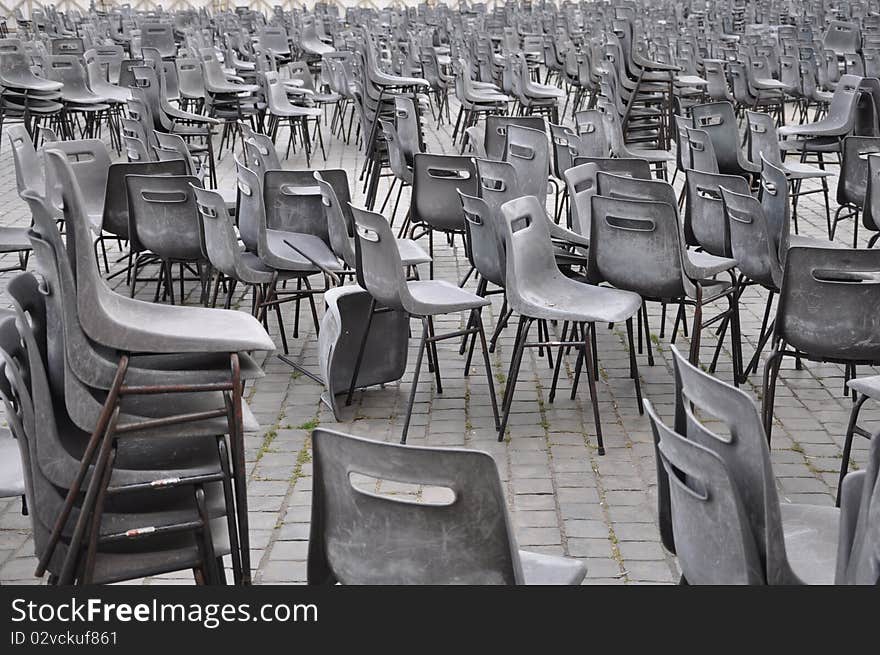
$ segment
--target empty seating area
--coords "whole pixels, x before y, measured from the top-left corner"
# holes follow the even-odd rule
[[[110,3],[19,8],[0,25],[0,395],[0,584],[533,584],[846,585],[880,583],[880,343],[880,2],[816,0],[659,0],[462,2],[339,4],[148,9]]]

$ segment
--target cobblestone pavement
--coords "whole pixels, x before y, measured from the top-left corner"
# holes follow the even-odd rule
[[[607,454],[598,456],[587,384],[581,384],[574,400],[569,400],[575,357],[566,358],[556,401],[547,399],[553,371],[535,349],[525,354],[507,436],[501,444],[495,439],[486,380],[478,366],[467,379],[455,339],[438,345],[444,393],[435,393],[431,376],[422,375],[408,443],[433,446],[461,446],[490,452],[498,464],[521,548],[582,558],[588,566],[587,584],[673,583],[679,578],[675,562],[661,547],[655,520],[655,464],[648,420],[639,413],[629,372],[626,338],[620,327],[597,327],[600,374],[598,394]],[[265,361],[266,376],[253,385],[247,398],[263,429],[247,438],[252,556],[256,583],[301,583],[305,580],[312,480],[309,433],[317,424],[388,442],[398,441],[418,340],[410,339],[409,369],[400,383],[358,393],[339,424],[319,399],[323,388],[271,355]],[[785,501],[832,504],[850,404],[843,392],[843,367],[805,362],[801,371],[786,360],[778,386],[772,456],[781,496]],[[18,499],[0,500],[0,583],[36,583],[28,517],[21,516]],[[649,366],[645,352],[638,355],[643,392],[664,417],[671,420],[673,405],[670,341],[673,313],[669,313],[664,336],[660,338],[660,307],[649,305],[654,366]],[[27,225],[30,213],[17,196],[11,154],[4,134],[0,160],[0,225]],[[363,190],[356,180],[362,161],[354,146],[346,146],[324,128],[328,149],[326,165],[317,154],[316,166],[345,168],[354,184],[356,202]],[[764,292],[750,288],[741,299],[744,356],[749,359],[756,343],[765,301]],[[450,248],[443,237],[435,238],[435,278],[458,282],[468,269],[460,241]],[[317,371],[316,338],[304,304],[299,338],[290,345],[293,358]],[[825,235],[825,216],[820,194],[805,196],[799,210],[800,233]],[[515,330],[515,321],[504,333],[492,358],[498,392],[503,388]],[[452,152],[450,127],[436,128],[428,116],[427,146],[430,152]],[[226,196],[235,193],[231,156],[225,154],[220,163],[220,186]],[[193,583],[186,571],[135,583],[154,584]],[[701,361],[710,362],[716,342],[714,330],[705,330]],[[721,378],[731,380],[731,358],[725,345],[716,372]],[[391,482],[378,482],[376,492],[405,494],[421,493]],[[439,319],[439,330],[462,328],[464,318],[456,315]],[[853,457],[855,465],[865,460],[867,441],[857,437]],[[880,414],[869,402],[862,414],[867,427],[880,418]],[[500,311],[500,298],[496,296],[485,322],[493,327]],[[745,388],[759,401],[761,377],[755,374]],[[306,167],[300,151],[284,164],[292,169]],[[677,346],[686,348],[689,340],[678,333]],[[292,306],[285,307],[286,322],[292,321]],[[839,240],[844,241],[850,225],[844,224]],[[152,298],[152,290],[143,289],[140,297]],[[250,298],[239,298],[242,307],[249,308]],[[277,326],[270,321],[270,329],[277,338]],[[5,295],[0,295],[0,306],[8,305]],[[409,202],[406,190],[400,207]]]

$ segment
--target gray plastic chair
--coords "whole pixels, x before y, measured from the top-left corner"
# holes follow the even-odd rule
[[[678,434],[666,426],[655,413],[650,403],[646,400],[645,405],[655,437],[659,461],[669,481],[672,531],[675,537],[677,559],[687,583],[697,585],[738,584],[759,585],[765,582],[753,536],[730,474],[721,458],[711,450]]]
[[[222,518],[224,510],[216,502],[208,484],[196,488],[195,496],[170,488],[159,492],[164,503],[148,502],[142,491],[126,502],[125,493],[109,499],[108,511],[99,516],[101,532],[110,539],[99,539],[94,562],[83,575],[93,583],[109,583],[183,569],[198,569],[197,582],[222,582],[221,557],[230,552]],[[0,325],[0,356],[6,378],[0,386],[8,420],[16,435],[30,503],[32,532],[36,556],[41,556],[49,544],[52,523],[63,502],[63,486],[59,488],[44,473],[39,453],[58,436],[56,422],[39,347],[30,325],[8,319]],[[69,549],[68,532],[48,563],[51,584],[57,583],[63,571],[63,563]],[[196,531],[170,533],[163,529],[184,522],[196,527]],[[151,533],[139,529],[149,525],[158,527]],[[113,488],[125,492],[130,490],[123,486]],[[76,507],[74,516],[78,517],[80,510]]]
[[[69,228],[67,247],[72,260],[76,262],[77,298],[80,321],[86,334],[97,343],[122,353],[119,372],[109,393],[119,393],[128,359],[126,353],[223,353],[230,357],[233,408],[241,399],[238,352],[256,350],[270,351],[274,349],[274,343],[259,323],[252,317],[240,312],[189,307],[174,307],[142,302],[114,293],[100,276],[90,250],[76,245],[88,243],[88,227],[81,192],[64,154],[51,149],[46,152],[47,162],[56,178],[61,184],[66,224]],[[243,581],[250,580],[249,545],[247,530],[247,507],[241,438],[241,418],[233,421],[235,435],[232,440],[236,501],[241,538]],[[94,482],[89,485],[87,500],[94,499],[97,492],[97,477],[93,477]],[[75,536],[77,542],[85,533],[85,523],[79,520]],[[73,485],[66,501],[71,506],[78,485]],[[101,431],[94,432],[90,441],[96,450]],[[66,516],[61,516],[60,525],[66,523]]]
[[[266,170],[279,170],[283,168],[280,162],[277,151],[271,137],[261,133],[253,131],[244,121],[240,126],[244,134],[246,162],[253,170],[258,170],[262,173]]]
[[[677,350],[673,348],[676,389],[676,431],[718,455],[726,466],[742,505],[762,566],[767,584],[830,584],[833,580],[838,538],[839,511],[829,506],[779,502],[768,446],[757,407],[749,395],[711,376],[687,362]],[[659,490],[672,480],[666,480],[657,485]],[[676,553],[680,542],[676,539]],[[661,508],[661,516],[667,513]]]
[[[848,474],[843,482],[842,490],[840,542],[838,548],[836,584],[849,584],[876,585],[880,579],[880,557],[878,557],[878,545],[880,545],[880,477],[878,473],[880,466],[880,440],[874,439],[871,444],[866,469]]]
[[[219,193],[191,184],[202,227],[205,253],[211,265],[218,273],[211,304],[215,305],[222,277],[226,278],[229,288],[226,304],[228,310],[236,284],[246,285],[252,289],[252,314],[265,325],[267,309],[274,307],[279,328],[283,333],[284,329],[280,306],[276,301],[278,297],[277,283],[290,277],[265,265],[255,253],[241,250],[232,220],[227,211],[225,202]]]
[[[685,127],[686,139],[686,148],[689,155],[690,167],[697,171],[715,174],[719,174],[719,166],[713,143],[709,134],[703,130]]]
[[[763,388],[763,407],[765,426],[769,441],[772,430],[776,383],[782,359],[787,356],[796,356],[805,359],[845,364],[850,378],[855,376],[854,371],[857,364],[874,364],[880,361],[880,339],[873,328],[875,303],[880,301],[880,287],[876,284],[874,271],[880,270],[880,254],[877,250],[806,247],[793,247],[788,250],[772,342],[773,349],[765,365]],[[823,307],[821,316],[815,313],[812,307]],[[835,316],[834,321],[828,321],[827,316]]]
[[[783,170],[791,188],[792,206],[795,233],[798,233],[797,210],[798,201],[801,196],[817,193],[823,193],[827,223],[831,225],[827,178],[832,173],[814,166],[798,162],[782,160],[779,144],[775,132],[775,122],[769,114],[754,112],[746,112],[747,120],[747,136],[749,160],[754,164],[760,166],[762,157],[771,164]],[[820,180],[821,188],[802,191],[801,187],[804,180]]]
[[[25,479],[22,464],[22,460],[19,456],[19,444],[13,431],[3,429],[0,433],[0,498],[18,497],[22,498],[22,513],[27,515],[26,506],[26,500]],[[7,319],[14,317],[14,312],[6,310],[0,313],[0,324]],[[2,380],[0,380],[0,396],[4,393]]]
[[[868,170],[868,155],[880,152],[880,137],[870,136],[855,136],[851,135],[843,138],[841,149],[841,164],[837,187],[837,201],[839,205],[830,224],[829,239],[833,239],[838,223],[847,218],[852,218],[854,227],[853,240],[853,248],[858,247],[858,238],[859,216],[863,209],[866,201]]]
[[[604,124],[601,112],[594,109],[576,112],[575,116],[576,130],[580,143],[580,155],[596,157],[607,157],[610,153],[610,146],[604,131]]]
[[[354,273],[358,272],[354,221],[350,206],[351,197],[347,173],[340,169],[327,169],[314,172],[314,178],[319,186],[328,226],[328,234],[331,247],[335,255],[345,263]],[[415,241],[408,239],[396,239],[402,263],[406,269],[411,269],[417,272],[416,266],[430,262],[430,258]]]
[[[485,369],[496,425],[498,424],[498,413],[489,355],[479,309],[489,304],[489,301],[448,282],[439,280],[410,281],[406,280],[399,250],[387,221],[383,216],[352,206],[361,259],[362,278],[366,288],[379,306],[405,312],[421,320],[423,327],[401,440],[405,444],[408,432],[422,361],[426,347],[430,350],[429,356],[433,364],[437,393],[442,393],[442,383],[435,342],[447,339],[465,337],[471,334],[479,335],[483,352]],[[439,315],[470,311],[466,329],[444,334],[436,334],[433,328],[433,318]],[[358,366],[352,378],[352,389],[358,383]],[[371,307],[371,318],[375,307]]]
[[[284,87],[275,72],[264,72],[262,76],[270,120],[269,132],[274,137],[277,133],[278,128],[286,121],[290,131],[285,158],[289,157],[290,150],[294,143],[294,133],[298,132],[304,146],[306,157],[306,166],[310,167],[311,148],[308,124],[310,119],[315,121],[320,144],[323,152],[323,139],[320,127],[320,120],[322,113],[321,108],[295,105],[290,101]]]
[[[748,177],[754,176],[760,172],[760,166],[752,163],[746,158],[740,147],[740,137],[733,105],[729,102],[720,102],[702,105],[696,105],[690,109],[694,127],[706,132],[711,137],[720,173]]]
[[[409,218],[412,225],[409,237],[416,239],[427,236],[429,245],[428,253],[432,260],[430,275],[433,279],[434,242],[433,233],[437,231],[452,235],[464,233],[465,227],[457,192],[476,195],[477,191],[477,178],[474,160],[469,157],[423,153],[419,153],[414,157],[412,198]]]
[[[496,464],[489,454],[474,450],[412,447],[377,442],[318,428],[312,432],[315,479],[313,492],[308,564],[308,584],[580,584],[587,571],[578,560],[518,550]],[[391,496],[377,496],[356,483],[351,474],[355,472],[373,479],[391,479],[403,483],[428,485],[450,489],[454,499],[437,505],[403,502]]]
[[[581,350],[576,369],[584,362],[593,408],[599,454],[605,454],[595,381],[596,363],[589,334],[594,330],[593,323],[626,322],[640,310],[641,299],[633,293],[587,285],[568,278],[559,270],[553,252],[546,212],[534,195],[506,202],[501,208],[503,219],[501,224],[506,254],[506,287],[510,308],[521,315],[504,396],[503,415],[499,432],[499,441],[503,439],[524,349],[539,345],[526,341],[533,321],[559,321],[571,324],[573,338],[566,342],[564,334],[560,342],[548,344],[561,347],[572,346]],[[554,377],[558,377],[561,357],[558,357]]]
[[[333,259],[327,262],[339,267],[339,273],[342,268],[332,251],[321,238],[278,230],[270,231],[267,226],[266,205],[264,198],[262,177],[242,164],[236,155],[232,155],[236,166],[238,194],[237,215],[241,240],[248,252],[256,252],[265,265],[297,280],[296,290],[286,290],[280,295],[284,302],[296,302],[292,337],[299,338],[299,309],[302,300],[308,300],[316,332],[319,333],[319,325],[314,297],[319,291],[312,289],[309,276],[322,271],[318,266],[284,241],[300,235],[306,241],[314,241],[317,253],[329,252]],[[306,219],[319,228],[322,221],[326,224],[322,205],[315,206],[310,196],[316,192],[320,202],[320,191],[309,171],[300,171],[296,178],[298,185],[310,184],[306,188],[309,195],[305,197]],[[308,376],[314,375],[302,367],[287,356],[289,352],[285,332],[282,332],[282,360]],[[326,272],[332,276],[336,275],[335,270]]]
[[[710,320],[708,324],[721,320],[719,340],[712,366],[713,371],[728,325],[731,329],[731,344],[734,356],[734,379],[738,380],[741,369],[741,344],[739,332],[739,316],[734,271],[736,260],[694,250],[687,249],[684,231],[678,217],[674,190],[670,184],[661,180],[643,180],[600,172],[597,177],[599,195],[592,199],[593,209],[591,237],[596,227],[596,203],[601,195],[612,201],[616,199],[635,201],[624,211],[645,213],[621,214],[625,205],[620,205],[612,218],[621,216],[633,218],[632,230],[628,232],[626,223],[615,219],[610,223],[605,219],[605,227],[626,245],[631,237],[655,246],[646,255],[653,258],[665,275],[664,284],[668,284],[663,293],[676,289],[678,293],[673,295],[680,307],[673,333],[674,339],[679,318],[684,319],[684,304],[694,305],[693,329],[691,335],[691,356],[698,362],[703,324],[703,306],[726,297],[729,308]],[[629,278],[634,284],[641,275],[632,265],[632,261],[624,262],[615,251],[608,249],[591,254],[590,279],[603,279],[597,268],[598,257],[606,256],[615,261],[614,273],[624,285]],[[659,291],[658,281],[642,279],[653,292]],[[715,279],[720,273],[730,273],[730,283]],[[667,251],[667,258],[657,257],[656,247]],[[643,311],[642,319],[648,332],[647,312]],[[651,346],[648,342],[649,360],[651,364]],[[677,279],[672,272],[673,268],[679,271]],[[664,236],[654,235],[655,231],[662,232]],[[656,243],[652,242],[652,236],[657,236]]]
[[[720,192],[721,187],[742,194],[750,194],[749,184],[743,177],[709,173],[692,170],[686,170],[686,209],[684,217],[684,232],[688,245],[698,246],[708,253],[721,257],[737,258],[731,254],[729,232]]]
[[[532,195],[538,198],[542,206],[546,206],[548,180],[550,173],[550,146],[546,132],[532,129],[513,124],[507,127],[507,137],[504,154],[504,161],[512,165],[515,171],[519,185],[518,192],[522,195]]]
[[[488,159],[498,161],[504,158],[507,140],[508,126],[515,125],[547,133],[547,123],[545,118],[540,116],[512,116],[490,115],[486,117],[485,130],[485,151]]]
[[[184,304],[184,265],[197,265],[201,284],[201,301],[206,297],[204,266],[209,263],[205,254],[204,241],[194,195],[191,189],[192,184],[202,184],[199,179],[190,175],[178,177],[174,176],[148,176],[126,175],[125,182],[129,211],[130,234],[140,249],[148,250],[160,260],[160,283],[157,287],[154,302],[158,301],[161,292],[163,300],[166,296],[171,304],[175,304],[173,277],[173,264],[179,264],[180,304]],[[132,291],[137,280],[138,266],[134,269]]]

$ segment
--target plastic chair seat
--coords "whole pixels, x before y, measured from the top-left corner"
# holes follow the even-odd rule
[[[804,151],[816,153],[840,153],[840,143],[837,137],[825,137],[796,139],[780,141],[779,144],[781,150],[787,152],[800,152]]]
[[[539,280],[530,281],[528,288],[520,288],[521,300],[527,305],[522,313],[536,319],[579,322],[621,323],[637,313],[641,305],[641,297],[637,294],[627,291],[589,285],[574,280],[557,271]],[[550,302],[547,298],[553,298],[557,302]]]
[[[789,238],[789,247],[810,247],[833,248],[845,248],[845,245],[839,243],[830,241],[826,239],[792,234]]]
[[[707,279],[726,271],[736,267],[737,263],[735,259],[717,256],[704,251],[689,250],[687,252],[688,259],[691,266],[691,272],[700,279]]]
[[[323,111],[319,108],[307,107],[296,105],[292,105],[288,107],[272,108],[269,112],[276,116],[296,118],[299,117],[320,117]]]
[[[0,498],[20,496],[25,494],[24,480],[18,443],[8,430],[1,430],[0,435]]]
[[[752,80],[752,84],[756,90],[777,91],[785,92],[787,85],[781,81],[770,78],[760,78]]]
[[[179,354],[132,355],[126,379],[133,385],[169,384],[183,371],[186,381],[206,384],[227,382],[229,378],[229,359],[227,355],[207,353],[177,353]],[[239,353],[239,359],[242,381],[263,378],[265,374],[259,363],[247,353]]]
[[[155,353],[183,352],[190,353],[219,352],[228,353],[246,351],[275,351],[275,344],[256,319],[245,312],[143,302],[107,290],[100,299],[104,307],[94,325],[87,319],[95,313],[93,308],[80,304],[80,317],[85,319],[83,327],[90,338],[105,346],[128,352]]]
[[[410,313],[419,316],[430,316],[474,309],[489,305],[490,300],[476,295],[449,282],[442,280],[421,280],[407,282],[408,289],[413,301],[413,305],[406,308]]]
[[[790,137],[792,136],[806,138],[831,137],[843,136],[848,132],[841,127],[839,119],[825,119],[814,123],[798,125],[786,125],[778,128],[777,133],[779,137]]]
[[[94,103],[80,104],[68,103],[67,109],[71,111],[88,112],[101,112],[109,110],[109,105],[104,103]]]
[[[708,85],[708,81],[696,75],[684,75],[675,77],[675,84],[687,87],[703,87]]]
[[[788,177],[792,179],[806,179],[828,177],[832,175],[831,171],[823,170],[818,167],[798,162],[786,162],[782,161],[782,168]]]
[[[267,253],[260,252],[260,257],[271,267],[289,271],[308,272],[318,272],[316,264],[324,269],[335,272],[342,272],[342,267],[338,259],[322,239],[313,235],[289,231],[266,229],[266,235]],[[296,251],[284,242],[289,241],[297,247]]]
[[[0,253],[4,253],[31,250],[31,243],[28,234],[29,228],[21,228],[0,226]]]
[[[51,80],[48,80],[34,76],[26,80],[22,79],[11,79],[0,76],[0,85],[10,88],[41,92],[45,93],[59,91],[64,87],[63,83]]]
[[[786,555],[792,570],[804,583],[818,585],[829,585],[834,583],[838,544],[839,524],[839,510],[835,507],[802,504],[780,503]]]
[[[532,552],[523,550],[518,550],[525,584],[530,585],[579,585],[585,577],[587,572],[587,567],[581,560]]]
[[[675,160],[675,155],[668,151],[648,149],[632,148],[627,144],[626,149],[627,153],[627,157],[638,159],[644,159],[650,162],[666,162]]]
[[[418,243],[410,239],[397,239],[397,244],[402,264],[407,267],[420,264],[426,264],[431,262],[431,258]]]
[[[876,399],[880,398],[880,375],[861,377],[848,381],[847,386],[858,393],[870,397],[868,398]]]

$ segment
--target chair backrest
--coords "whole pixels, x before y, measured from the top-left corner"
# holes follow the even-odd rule
[[[747,157],[753,164],[760,165],[762,157],[772,164],[777,166],[781,165],[782,160],[773,117],[765,113],[747,111]]]
[[[350,205],[355,223],[355,231],[360,257],[360,276],[366,289],[377,302],[386,307],[400,311],[407,311],[411,297],[409,293],[398,247],[388,221],[380,214]]]
[[[284,230],[317,236],[330,246],[327,221],[324,213],[320,189],[316,183],[312,171],[306,170],[295,171],[289,170],[269,170],[264,172],[263,183],[263,200],[265,207],[267,227],[271,229]]]
[[[513,124],[508,126],[504,160],[512,165],[516,169],[520,187],[520,195],[534,195],[541,201],[542,205],[546,204],[548,180],[550,169],[550,148],[547,136],[545,132]]]
[[[233,155],[236,171],[236,178],[238,201],[236,215],[242,241],[249,252],[258,252],[261,232],[265,230],[265,206],[263,201],[262,184],[262,179],[257,173],[243,164],[237,155]]]
[[[199,261],[204,259],[203,236],[194,194],[191,185],[201,185],[201,181],[192,176],[161,176],[127,175],[124,180],[128,201],[130,233],[135,235],[139,244],[165,261]]]
[[[763,210],[759,201],[749,194],[735,193],[722,186],[721,193],[728,224],[731,254],[738,262],[740,271],[750,279],[772,289],[778,289],[781,283],[782,265],[779,259],[776,241],[768,224]]]
[[[154,131],[154,135],[158,145],[159,146],[155,149],[159,159],[164,161],[177,158],[184,161],[187,169],[187,174],[195,176],[200,172],[185,141],[179,134],[170,134]],[[177,156],[167,157],[162,157],[162,150]]]
[[[169,23],[151,22],[141,24],[140,28],[141,32],[141,47],[156,48],[162,57],[173,57],[176,53],[176,45],[174,36],[173,25]]]
[[[772,242],[778,253],[779,261],[784,263],[790,242],[791,222],[791,206],[788,179],[783,169],[762,157],[760,161],[762,165],[762,174],[760,179],[761,189],[760,195],[762,207]]]
[[[250,130],[250,134],[246,133],[244,141],[247,164],[254,170],[262,174],[265,170],[279,170],[283,168],[274,143],[270,137],[264,134],[252,131],[250,128],[243,128]]]
[[[397,179],[409,183],[412,181],[412,172],[408,166],[406,160],[405,153],[398,134],[392,122],[383,120],[379,120],[379,124],[386,144],[390,169]]]
[[[849,473],[843,482],[841,493],[841,520],[837,567],[836,584],[876,585],[880,580],[880,474],[880,440],[872,438],[869,448],[867,465],[863,469]]]
[[[24,125],[19,123],[8,127],[8,137],[12,147],[17,189],[19,196],[25,189],[32,188],[41,195],[45,195],[45,182],[43,168],[33,142]]]
[[[208,260],[213,267],[227,276],[237,280],[240,260],[240,253],[233,221],[229,214],[223,197],[216,191],[204,189],[196,185],[192,185],[191,189],[194,195],[202,229],[205,254]]]
[[[713,451],[679,434],[665,425],[655,412],[650,402],[645,400],[645,408],[650,420],[657,448],[657,455],[667,477],[669,488],[672,530],[675,538],[675,551],[685,579],[691,584],[764,584],[765,576],[744,509],[739,499],[736,486],[722,458]]]
[[[504,158],[506,146],[508,128],[511,124],[545,132],[547,131],[545,118],[537,116],[506,116],[490,115],[486,117],[485,140],[485,150],[488,158],[494,160],[500,160]]]
[[[475,163],[472,158],[463,156],[420,153],[414,157],[412,200],[412,219],[414,223],[423,223],[434,229],[444,231],[464,231],[464,224],[460,203],[456,192],[460,191],[469,195],[477,195],[477,180]]]
[[[724,257],[730,257],[729,230],[720,192],[722,186],[738,193],[747,194],[751,191],[748,182],[740,176],[715,174],[691,170],[686,170],[686,209],[684,219],[684,231],[689,245],[698,245],[711,254]]]
[[[580,154],[585,156],[600,157],[607,157],[610,153],[610,146],[604,130],[604,120],[602,114],[597,109],[580,111],[575,114],[577,133],[580,140]]]
[[[388,444],[317,428],[312,432],[314,479],[307,580],[312,584],[340,582],[344,584],[514,584],[523,582],[522,570],[496,464],[490,455],[474,450],[426,448]],[[365,485],[379,478],[412,485],[427,485],[448,489],[452,498],[436,504],[425,504],[379,495]]]
[[[862,222],[866,229],[877,232],[880,231],[880,154],[872,154],[868,156],[868,171],[865,197],[863,205],[862,218]]]
[[[535,196],[523,196],[506,202],[501,208],[502,219],[500,225],[505,247],[506,266],[505,273],[505,286],[509,305],[515,312],[531,306],[523,292],[528,286],[560,274],[555,258],[545,209]]]
[[[328,225],[328,232],[331,249],[352,270],[358,271],[356,252],[356,242],[354,234],[354,222],[350,207],[351,196],[346,171],[339,169],[329,169],[314,172],[314,177],[320,189],[321,196]]]
[[[685,116],[675,115],[675,133],[674,131],[676,150],[676,163],[679,170],[684,170],[692,168],[692,162],[688,136],[688,129],[692,128],[692,122],[690,117]]]
[[[687,139],[687,147],[690,157],[690,167],[695,170],[710,173],[719,173],[719,166],[713,143],[710,135],[704,130],[689,128],[685,128]]]
[[[868,164],[868,155],[872,153],[880,153],[880,137],[864,136],[848,136],[843,139],[841,172],[838,179],[837,196],[838,203],[855,206],[861,209],[864,205],[867,188]]]
[[[579,137],[569,128],[565,126],[550,124],[553,153],[553,174],[558,179],[562,179],[564,172],[572,166],[574,159],[581,152],[581,145]]]
[[[400,146],[406,160],[410,165],[415,154],[423,150],[418,112],[412,98],[398,94],[394,99],[394,117],[395,115],[394,126],[400,141]]]
[[[64,141],[52,143],[52,149],[64,153],[82,190],[86,210],[90,216],[99,216],[101,213],[109,169],[111,161],[107,146],[103,141],[95,139]],[[56,207],[61,207],[61,197],[60,182],[56,180],[47,171],[46,184],[46,196]]]
[[[125,179],[127,175],[136,175],[149,176],[166,175],[181,176],[187,174],[187,166],[183,160],[161,162],[120,162],[112,164],[108,169],[107,182],[103,205],[104,211],[103,216],[102,229],[111,234],[125,240],[129,240],[129,219],[128,198],[126,193],[120,191],[125,188]]]
[[[596,195],[592,199],[588,276],[592,279],[601,279],[620,289],[636,292],[646,298],[663,300],[681,297],[685,292],[681,257],[682,247],[675,206],[663,202],[632,200]],[[603,187],[602,176],[607,174],[599,173],[599,189],[601,194]]]
[[[481,276],[488,281],[504,288],[504,276],[506,264],[502,237],[498,232],[497,223],[500,219],[500,212],[492,210],[483,199],[459,193],[463,209],[468,238],[468,254],[474,267]]]
[[[837,361],[875,361],[880,359],[880,333],[876,328],[876,307],[880,299],[880,251],[873,249],[851,249],[804,247],[791,247],[788,251],[777,313],[776,334],[787,342],[789,346],[814,357]],[[814,307],[822,307],[822,313],[816,313]],[[835,316],[833,321],[826,320],[828,316]]]
[[[668,204],[677,211],[677,200],[674,188],[666,181],[654,179],[643,179],[623,174],[600,171],[597,175],[597,194],[612,198],[661,202]]]

